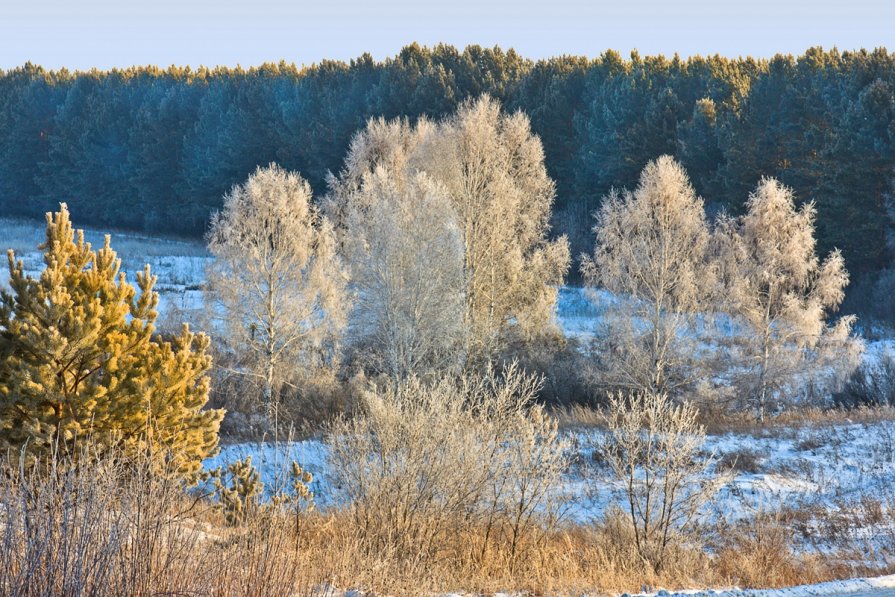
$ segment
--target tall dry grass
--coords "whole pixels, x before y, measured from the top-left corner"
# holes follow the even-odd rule
[[[838,563],[835,553],[824,559],[797,555],[785,519],[730,528],[707,550],[683,544],[672,547],[659,573],[638,557],[632,530],[625,517],[613,512],[592,524],[580,525],[537,514],[520,530],[515,510],[508,505],[489,512],[420,503],[410,536],[398,536],[406,527],[398,527],[409,501],[394,500],[394,511],[378,510],[385,518],[368,527],[356,506],[302,514],[298,525],[295,511],[273,507],[256,508],[234,525],[216,505],[212,496],[153,471],[146,463],[129,463],[108,455],[74,462],[56,457],[30,469],[13,466],[9,457],[0,464],[0,596],[84,595],[332,595],[351,588],[369,594],[410,595],[461,592],[488,594],[507,590],[537,594],[570,594],[635,591],[645,586],[675,588],[735,585],[773,587],[847,576],[856,570]],[[426,551],[416,550],[418,538],[426,537]],[[371,504],[384,510],[388,503],[377,499]],[[415,488],[398,487],[410,496]],[[425,529],[439,529],[427,537]]]
[[[301,586],[302,566],[295,566],[301,554],[288,527],[282,528],[277,514],[260,513],[240,528],[228,528],[207,495],[188,491],[174,476],[160,475],[150,462],[126,463],[110,455],[70,460],[56,456],[30,468],[12,466],[9,457],[0,472],[0,595],[109,595],[220,594],[271,595],[292,593]]]
[[[895,420],[895,406],[869,406],[865,405],[850,407],[838,406],[830,408],[808,407],[784,411],[759,423],[753,413],[745,412],[731,412],[726,409],[712,409],[701,403],[698,422],[704,426],[707,434],[716,435],[731,433],[768,436],[789,435],[802,428],[817,428],[856,423],[875,423]],[[579,405],[569,407],[553,409],[550,413],[562,430],[605,429],[605,409]]]

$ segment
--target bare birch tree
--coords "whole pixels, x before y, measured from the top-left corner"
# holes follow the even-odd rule
[[[596,346],[603,382],[606,386],[656,394],[678,392],[691,384],[700,372],[694,340],[688,333],[698,312],[711,304],[706,298],[712,284],[712,275],[706,261],[709,233],[702,202],[696,195],[682,167],[669,156],[663,156],[645,166],[635,191],[613,192],[605,198],[597,215],[595,248],[592,256],[582,256],[582,273],[588,286],[605,288],[617,296],[606,312]]]
[[[827,316],[841,305],[849,278],[840,252],[836,249],[822,263],[816,255],[814,231],[815,210],[812,202],[797,208],[792,190],[772,178],[764,178],[750,197],[747,204],[747,213],[738,219],[726,218],[719,222],[715,240],[725,288],[725,307],[740,324],[738,365],[743,371],[738,379],[752,399],[759,420],[763,420],[769,401],[786,391],[797,392],[795,386],[806,382],[809,376],[834,367],[837,377],[844,377],[854,365],[862,345],[849,334],[855,317],[842,317],[832,326],[827,325]]]
[[[347,275],[336,252],[334,232],[326,218],[321,217],[312,202],[310,185],[298,175],[271,164],[254,172],[244,184],[235,186],[225,198],[223,210],[213,216],[208,237],[209,248],[215,258],[208,271],[208,282],[216,307],[213,314],[222,316],[227,344],[244,357],[241,372],[260,381],[264,403],[274,412],[278,393],[284,382],[298,374],[331,362],[336,358],[337,344],[345,323]]]

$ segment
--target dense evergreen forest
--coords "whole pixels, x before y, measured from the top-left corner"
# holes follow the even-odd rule
[[[644,164],[662,154],[672,154],[682,163],[711,211],[739,212],[761,176],[774,176],[794,189],[799,200],[817,202],[820,252],[839,246],[854,277],[869,289],[892,262],[892,214],[887,209],[895,165],[895,55],[884,50],[845,52],[810,49],[802,56],[775,56],[772,60],[622,56],[609,50],[597,59],[567,56],[532,62],[511,50],[410,45],[394,58],[377,63],[367,54],[349,63],[327,61],[306,68],[280,62],[249,69],[137,67],[113,71],[51,72],[30,64],[0,74],[0,215],[36,217],[65,201],[85,224],[201,236],[226,191],[260,165],[275,162],[306,177],[318,195],[326,192],[328,172],[338,173],[350,138],[370,117],[439,117],[451,112],[467,97],[490,93],[508,109],[525,111],[544,144],[549,172],[558,183],[553,232],[569,234],[574,255],[591,247],[591,214],[610,187],[633,186]]]

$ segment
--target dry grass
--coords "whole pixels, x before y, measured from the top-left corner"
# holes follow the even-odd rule
[[[749,413],[728,413],[722,416],[704,412],[702,418],[708,432],[713,434],[734,433],[761,435],[789,434],[804,428],[820,428],[851,423],[872,423],[895,420],[895,408],[888,406],[863,406],[854,408],[828,408],[806,407],[787,410],[760,423]]]
[[[306,515],[298,521],[283,511],[261,510],[240,526],[228,526],[223,515],[206,500],[188,495],[175,483],[124,471],[112,462],[102,462],[85,469],[50,469],[29,473],[6,470],[0,488],[0,593],[7,595],[156,595],[161,594],[320,595],[327,586],[390,595],[415,595],[453,590],[487,594],[510,589],[535,594],[636,591],[644,586],[676,588],[699,586],[783,586],[847,575],[854,570],[794,554],[783,531],[774,527],[732,529],[716,557],[696,549],[677,548],[659,576],[635,557],[629,529],[623,518],[612,516],[596,525],[544,528],[539,542],[512,559],[506,541],[494,541],[484,553],[469,548],[482,543],[486,527],[452,519],[459,532],[440,536],[436,557],[423,561],[390,549],[370,550],[352,516],[346,511]]]
[[[726,531],[718,553],[716,572],[723,578],[729,578],[739,586],[750,588],[775,588],[820,582],[834,577],[849,576],[851,571],[841,568],[830,559],[823,560],[815,556],[796,555],[792,547],[793,531],[779,516],[760,516],[753,520]]]
[[[534,516],[520,535],[511,508],[497,508],[489,514],[460,506],[451,510],[430,506],[416,510],[415,529],[436,529],[424,553],[405,537],[388,541],[389,525],[365,525],[356,508],[346,507],[300,514],[270,507],[253,509],[245,519],[234,523],[215,505],[214,498],[134,463],[128,466],[113,457],[101,457],[77,467],[57,459],[31,470],[13,468],[8,457],[0,463],[0,595],[324,595],[328,587],[371,594],[410,595],[462,592],[481,594],[512,591],[535,595],[631,592],[647,587],[779,587],[892,571],[881,563],[873,569],[859,534],[848,529],[875,527],[895,535],[895,499],[887,492],[838,511],[783,511],[741,524],[709,530],[705,546],[683,541],[671,547],[659,572],[638,556],[630,520],[613,509],[591,524],[557,523],[556,518]],[[816,534],[837,552],[807,556],[801,547]],[[411,487],[403,486],[401,499],[375,501],[376,508],[413,504]],[[449,424],[439,433],[429,433],[441,444],[452,437]],[[365,478],[388,482],[391,474]]]
[[[860,502],[827,509],[821,506],[784,507],[774,512],[766,512],[722,530],[721,538],[715,548],[717,555],[717,573],[746,588],[774,588],[822,582],[837,579],[895,573],[895,545],[891,533],[895,519],[893,513],[866,495]],[[876,536],[871,543],[864,531],[873,527]]]
[[[139,464],[125,465],[116,457],[104,456],[78,466],[58,458],[32,469],[4,467],[0,476],[0,595],[84,595],[235,594],[282,594],[301,585],[303,567],[297,567],[294,533],[281,517],[260,514],[240,528],[227,528],[220,513],[204,496],[188,493],[178,480],[153,474],[150,467]]]
[[[791,435],[803,428],[820,428],[851,423],[876,423],[882,421],[895,421],[895,406],[861,406],[853,408],[827,408],[809,407],[787,410],[760,423],[753,414],[747,412],[735,413],[725,409],[716,411],[703,408],[700,412],[699,423],[704,425],[708,434],[715,435],[730,433],[749,435]],[[584,406],[577,405],[568,408],[552,410],[551,414],[556,419],[560,429],[569,430],[601,428],[605,427],[601,410]]]

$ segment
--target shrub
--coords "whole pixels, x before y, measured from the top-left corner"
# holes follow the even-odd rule
[[[447,536],[477,528],[486,529],[468,547],[469,553],[482,557],[496,545],[511,560],[537,537],[536,529],[555,512],[555,492],[566,463],[565,449],[554,422],[533,401],[541,382],[510,365],[499,375],[491,369],[480,382],[467,378],[426,384],[415,377],[384,392],[369,392],[364,398],[364,412],[354,419],[340,421],[328,435],[333,471],[350,504],[361,541],[372,551],[392,552],[401,557],[418,557],[421,564],[435,559]]]
[[[739,473],[756,473],[760,471],[762,459],[761,455],[752,450],[743,448],[735,451],[726,453],[718,459],[717,468],[720,471],[727,471]]]
[[[778,513],[759,512],[751,519],[725,530],[718,549],[715,566],[721,578],[729,578],[739,586],[759,588],[784,587],[798,584],[817,582],[824,578],[824,571],[817,568],[809,558],[801,557],[794,551],[792,526]],[[830,568],[834,565],[831,561]]]
[[[594,402],[595,394],[588,373],[590,364],[587,355],[583,353],[581,341],[573,337],[566,337],[558,332],[548,332],[539,336],[536,341],[518,337],[508,338],[506,348],[501,356],[505,363],[517,362],[527,371],[543,376],[544,382],[539,392],[538,401],[555,407],[568,407]]]
[[[713,498],[717,491],[729,478],[725,475],[714,477],[709,473],[714,463],[714,456],[702,457],[701,450],[705,440],[704,428],[696,422],[698,414],[693,404],[674,405],[666,395],[646,393],[626,396],[618,394],[610,398],[604,419],[608,431],[599,441],[598,447],[612,470],[625,486],[626,510],[639,557],[657,573],[661,572],[670,552],[687,540],[698,545],[697,520],[702,507]]]
[[[186,500],[182,485],[173,474],[159,474],[158,463],[140,456],[129,458],[127,467],[122,464],[121,453],[105,449],[86,440],[65,453],[37,457],[30,467],[6,461],[0,468],[0,582],[0,595],[76,595],[159,594],[191,586],[197,588],[209,579],[198,574],[190,557],[205,535],[197,526],[186,524],[183,516]]]
[[[202,492],[185,493],[183,483],[171,474],[159,475],[157,463],[143,457],[131,458],[125,467],[118,452],[101,450],[88,441],[79,443],[77,455],[50,454],[30,468],[0,461],[0,594],[14,597],[38,595],[95,595],[99,596],[184,594],[265,595],[310,594],[307,566],[310,554],[300,542],[284,508],[262,508],[248,512],[239,525],[222,525],[217,511]],[[318,564],[315,572],[322,577],[322,567]]]
[[[876,359],[865,358],[861,365],[853,371],[844,385],[843,389],[834,396],[834,401],[844,406],[895,406],[895,353],[888,349],[884,349]]]

